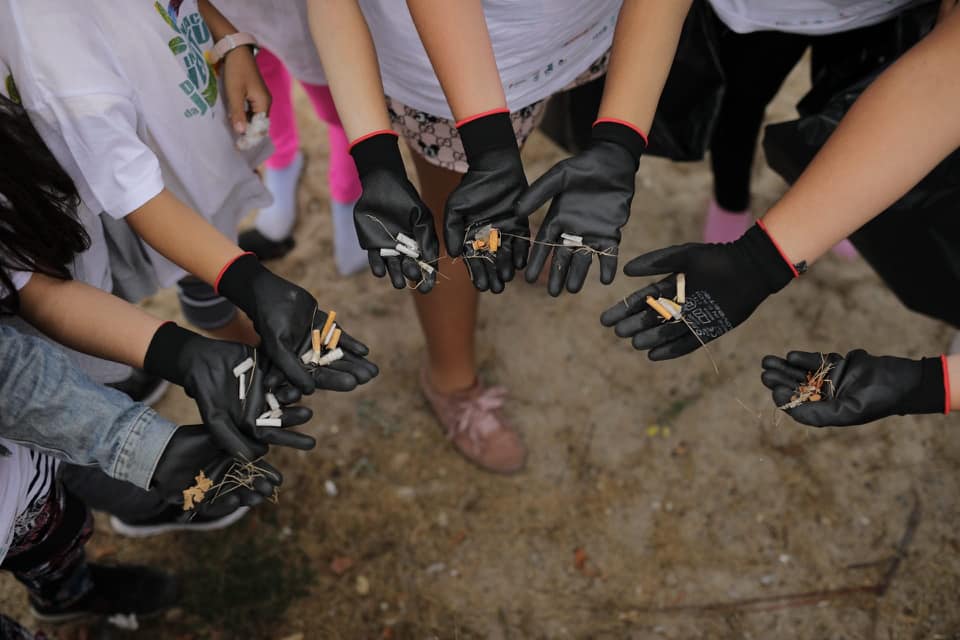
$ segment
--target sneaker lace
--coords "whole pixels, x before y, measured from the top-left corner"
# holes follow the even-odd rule
[[[475,445],[479,445],[483,437],[496,431],[500,423],[492,413],[503,407],[507,394],[507,388],[499,386],[487,388],[464,400],[461,406],[461,412],[453,428],[448,434],[448,439],[453,439],[462,434],[466,434]]]

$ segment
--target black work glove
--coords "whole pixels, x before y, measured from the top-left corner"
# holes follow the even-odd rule
[[[926,358],[915,360],[889,356],[873,356],[861,349],[849,352],[845,357],[835,353],[828,354],[792,351],[783,359],[768,354],[762,361],[762,381],[770,390],[778,408],[790,404],[799,386],[806,383],[808,373],[815,374],[822,366],[829,367],[822,385],[820,401],[809,401],[784,410],[797,421],[811,426],[847,426],[865,424],[887,416],[936,413],[949,411],[944,372],[945,364],[941,358]]]
[[[315,382],[300,362],[299,347],[311,330],[311,321],[324,314],[318,310],[317,302],[311,294],[302,288],[274,274],[261,265],[253,254],[243,254],[226,267],[218,282],[218,292],[232,302],[250,317],[261,340],[260,348],[289,382],[305,394],[313,393]],[[369,350],[359,342],[345,335],[342,347],[359,356],[366,356]]]
[[[615,278],[621,229],[629,219],[631,204],[635,190],[635,177],[646,142],[639,132],[627,125],[609,121],[594,124],[591,142],[587,149],[568,159],[561,161],[535,182],[520,198],[517,204],[518,216],[528,217],[548,200],[553,199],[531,252],[525,278],[531,283],[537,280],[552,250],[553,254],[547,291],[553,296],[559,296],[565,284],[570,293],[580,292],[592,263],[594,252],[587,249],[564,246],[563,234],[581,237],[583,245],[599,252],[600,276],[602,284],[610,284]]]
[[[308,435],[280,428],[255,426],[257,418],[269,409],[265,380],[269,366],[265,358],[246,345],[209,339],[169,322],[161,326],[153,336],[144,360],[144,370],[182,387],[197,403],[202,419],[221,448],[232,455],[248,460],[255,460],[266,453],[268,444],[307,450],[315,447],[315,440]],[[304,424],[312,418],[312,410],[299,406],[284,406],[282,420],[283,428]],[[239,398],[239,381],[233,369],[249,358],[255,359],[256,366],[245,373],[246,388],[245,401]],[[281,405],[291,404],[301,399],[298,389],[289,387],[274,393]]]
[[[368,348],[343,332],[338,345],[343,352],[343,358],[324,366],[302,365],[312,377],[317,388],[330,391],[347,392],[370,381],[380,373],[378,367],[360,354],[369,352]],[[299,345],[298,351],[301,355],[308,351],[312,351],[312,329],[322,330],[329,314],[318,310],[314,317],[311,329]],[[271,374],[267,379],[268,384],[282,381]]]
[[[444,218],[444,236],[448,252],[452,257],[464,256],[473,284],[481,291],[503,292],[505,283],[513,279],[516,270],[525,267],[529,248],[529,225],[527,219],[517,215],[515,205],[519,196],[528,187],[509,113],[499,112],[472,119],[459,126],[458,130],[466,153],[469,169],[447,200]],[[474,233],[489,224],[501,231],[501,245],[495,255],[473,251]]]
[[[150,488],[171,504],[183,505],[184,500],[183,491],[195,485],[197,477],[202,470],[213,486],[196,508],[197,513],[214,518],[225,516],[241,506],[253,506],[274,495],[275,490],[282,482],[282,474],[263,460],[252,462],[257,468],[259,477],[253,479],[248,486],[241,486],[228,480],[224,483],[225,477],[235,465],[240,465],[245,462],[236,459],[219,448],[210,431],[202,425],[187,425],[176,429],[159,460],[152,478]]]
[[[805,265],[794,266],[787,262],[776,245],[760,225],[755,225],[735,242],[722,244],[704,244],[690,243],[654,251],[636,258],[627,264],[624,271],[627,276],[673,275],[632,294],[603,313],[600,320],[604,326],[613,327],[620,338],[632,338],[633,347],[639,350],[650,350],[649,358],[655,361],[675,358],[689,353],[726,333],[743,322],[770,295],[780,290],[805,269]],[[676,273],[684,273],[686,282],[686,300],[681,312],[687,324],[679,321],[664,322],[661,317],[645,303],[646,296],[672,298],[676,295]]]
[[[354,221],[361,247],[367,250],[371,270],[376,277],[384,277],[388,272],[394,288],[406,288],[405,276],[423,293],[430,291],[436,282],[436,272],[423,271],[414,258],[403,254],[393,257],[381,257],[380,249],[395,250],[400,233],[417,242],[420,252],[420,260],[436,269],[439,257],[439,244],[432,215],[408,179],[400,153],[397,136],[392,132],[381,132],[355,143],[350,150],[356,164],[363,192],[354,209]]]

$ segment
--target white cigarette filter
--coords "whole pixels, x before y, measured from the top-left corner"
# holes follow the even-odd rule
[[[672,316],[674,320],[679,320],[681,316],[681,310],[677,303],[672,300],[665,298],[660,297],[658,301]]]
[[[564,233],[560,235],[563,242],[563,246],[568,247],[583,247],[583,240],[582,236]]]
[[[283,417],[283,413],[282,409],[277,409],[269,412],[266,417],[272,419],[280,419]]]
[[[412,258],[416,260],[420,257],[420,253],[418,248],[411,248],[399,242],[396,246],[396,251],[404,255]]]
[[[246,374],[241,373],[239,377],[239,399],[243,402],[246,398]]]
[[[387,248],[380,248],[380,257],[398,257],[400,254],[398,250]]]
[[[256,419],[256,426],[261,427],[282,427],[282,420],[278,418],[266,418],[264,419]]]
[[[402,233],[397,233],[397,240],[408,247],[419,252],[419,246],[417,242],[411,238]]]
[[[325,366],[344,358],[344,353],[340,347],[329,352],[322,356],[313,358],[313,363],[319,366]]]
[[[678,273],[676,279],[677,297],[676,295],[677,302],[681,305],[685,304],[686,295],[685,292],[685,273]]]
[[[327,334],[323,339],[323,345],[325,346],[329,343],[335,332],[337,326],[336,323],[332,323],[329,330]]]
[[[239,377],[247,372],[254,367],[254,363],[253,359],[248,357],[248,358],[238,365],[233,369],[233,374],[235,377]]]
[[[301,356],[301,362],[306,365],[311,363],[314,357],[315,352],[311,349],[304,352]]]
[[[420,266],[421,270],[429,274],[433,274],[435,270],[431,265],[423,261],[418,261],[418,265]]]
[[[267,393],[265,397],[268,404],[271,410],[275,410],[280,409],[280,405],[275,395],[271,393]]]

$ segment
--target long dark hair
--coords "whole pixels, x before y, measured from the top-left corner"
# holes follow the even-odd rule
[[[0,94],[0,289],[5,289],[7,296],[0,301],[0,314],[17,313],[20,299],[6,270],[38,272],[55,278],[71,279],[68,267],[76,254],[85,251],[90,245],[89,237],[76,215],[80,200],[72,180],[60,166],[33,126],[23,108]]]

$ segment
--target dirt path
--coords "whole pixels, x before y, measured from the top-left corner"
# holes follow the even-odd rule
[[[318,418],[310,428],[321,444],[310,454],[281,452],[274,458],[287,475],[279,506],[262,508],[228,532],[129,542],[112,535],[102,517],[90,552],[93,557],[167,565],[190,575],[185,606],[142,634],[148,638],[626,638],[948,638],[960,630],[957,523],[960,443],[941,416],[898,418],[856,430],[812,430],[775,416],[759,377],[761,356],[797,348],[845,351],[853,347],[912,356],[942,352],[950,334],[945,327],[905,311],[865,265],[827,258],[799,283],[770,301],[742,328],[710,348],[722,371],[718,377],[703,353],[654,366],[598,325],[599,312],[638,286],[621,275],[610,288],[591,282],[580,295],[552,299],[542,290],[517,281],[501,297],[484,296],[479,330],[483,377],[510,388],[509,413],[522,430],[532,453],[526,473],[506,479],[483,474],[457,457],[442,438],[415,385],[423,342],[408,297],[365,275],[343,280],[333,271],[325,175],[325,135],[300,98],[303,137],[311,158],[296,251],[276,269],[311,290],[324,305],[335,307],[350,331],[368,342],[384,373],[376,383],[352,395],[311,397]],[[645,158],[622,256],[697,238],[710,183],[705,164],[677,165]],[[524,153],[532,177],[560,157],[558,149],[537,136]],[[27,620],[22,593],[9,577],[1,577],[0,609]],[[755,180],[756,210],[767,208],[784,184],[763,168]],[[180,391],[169,393],[158,409],[175,420],[193,420],[196,412]],[[771,115],[785,120],[804,85],[798,72]],[[157,313],[175,314],[175,296],[164,293],[147,305]],[[902,559],[892,579],[883,580],[899,545]],[[340,577],[330,567],[337,557],[354,562]],[[323,487],[331,478],[340,494],[330,498]]]

